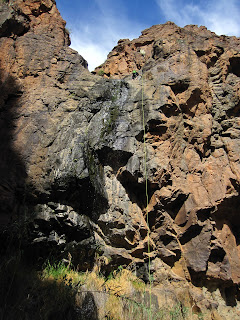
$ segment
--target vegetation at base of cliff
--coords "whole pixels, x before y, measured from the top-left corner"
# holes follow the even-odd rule
[[[80,273],[71,269],[70,264],[66,266],[62,263],[54,264],[52,265],[48,262],[45,268],[42,272],[40,276],[43,281],[55,281],[58,285],[62,284],[72,289],[76,296],[76,307],[81,308],[86,308],[82,303],[86,294],[91,293],[99,299],[97,305],[98,315],[97,319],[120,320],[133,320],[137,319],[148,320],[169,319],[173,320],[188,319],[189,313],[189,309],[181,305],[180,303],[171,308],[157,309],[155,305],[149,306],[149,288],[144,282],[136,277],[133,272],[120,266],[117,270],[113,272],[106,278],[100,273],[97,266],[90,272]]]
[[[180,303],[172,307],[159,309],[154,302],[150,309],[149,302],[149,287],[130,270],[121,267],[111,273],[108,277],[104,277],[100,272],[100,268],[96,265],[92,271],[83,272],[79,272],[71,266],[71,261],[64,261],[50,263],[48,260],[41,271],[37,271],[24,264],[20,257],[16,257],[17,260],[11,259],[5,264],[6,270],[1,269],[1,293],[0,320],[16,319],[21,320],[31,319],[32,320],[63,320],[68,319],[72,320],[85,319],[101,320],[105,319],[112,320],[133,320],[137,319],[146,320],[156,320],[160,319],[178,320],[189,319],[190,310],[181,305]],[[8,299],[4,299],[4,290],[6,298]],[[8,275],[5,282],[6,273]]]
[[[23,240],[22,235],[24,230],[22,225],[16,223],[15,231],[10,233],[7,237],[1,239],[5,246],[1,246],[0,277],[0,320],[16,319],[21,320],[67,320],[80,320],[84,319],[101,320],[105,319],[112,320],[155,320],[162,319],[170,320],[199,319],[192,317],[192,310],[179,303],[173,306],[167,306],[159,309],[157,298],[150,299],[149,286],[137,277],[131,267],[125,268],[119,266],[117,270],[112,271],[107,277],[101,273],[102,266],[111,262],[108,257],[103,256],[101,250],[95,255],[95,265],[92,271],[80,272],[72,265],[70,252],[67,260],[57,260],[53,258],[42,264],[30,264],[20,244]]]

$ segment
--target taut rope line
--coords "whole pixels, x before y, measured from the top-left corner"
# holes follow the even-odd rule
[[[152,281],[150,269],[151,262],[150,257],[150,234],[149,217],[148,206],[149,202],[148,189],[148,185],[147,178],[148,180],[147,171],[147,158],[146,139],[145,119],[144,104],[144,89],[143,72],[142,74],[142,85],[141,83],[142,89],[142,115],[143,131],[143,135],[144,155],[144,159],[143,157],[144,163],[144,169],[145,185],[146,205],[146,220],[148,228],[148,235],[147,233],[148,241],[148,274],[150,286],[150,293],[149,308],[150,312],[149,315],[149,319],[151,319],[151,314],[152,294]]]

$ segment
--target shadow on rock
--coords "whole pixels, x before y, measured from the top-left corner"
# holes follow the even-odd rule
[[[1,283],[0,290],[0,320],[25,320],[29,319],[36,320],[40,320],[44,319],[49,320],[98,320],[98,313],[94,298],[91,293],[87,293],[81,304],[76,302],[76,296],[78,291],[78,287],[74,287],[71,282],[63,279],[57,281],[50,277],[46,279],[41,278],[40,274],[25,264],[19,253],[15,253],[17,254],[6,257],[1,264],[1,274],[0,279]]]
[[[0,101],[0,138],[1,142],[0,165],[0,204],[1,208],[0,217],[0,226],[3,226],[12,221],[13,221],[23,208],[25,196],[25,182],[27,175],[25,165],[18,152],[13,146],[14,139],[15,123],[18,116],[20,105],[20,98],[23,92],[20,86],[12,76],[6,73],[0,68],[0,90],[1,94]]]

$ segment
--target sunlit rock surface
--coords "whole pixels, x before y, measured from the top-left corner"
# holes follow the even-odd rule
[[[1,143],[0,166],[0,200],[1,206],[0,221],[3,228],[17,217],[26,217],[28,236],[24,244],[30,257],[46,258],[53,249],[66,255],[71,252],[73,263],[83,270],[91,269],[96,253],[109,258],[104,268],[108,272],[120,265],[133,265],[141,278],[148,280],[147,264],[150,255],[152,272],[159,285],[164,274],[172,281],[176,281],[188,291],[197,307],[206,309],[210,299],[208,290],[203,298],[195,286],[207,288],[216,295],[210,298],[220,302],[211,304],[210,309],[220,312],[221,319],[229,319],[227,313],[233,307],[230,319],[240,319],[237,309],[239,296],[240,272],[239,234],[240,226],[240,198],[239,194],[240,166],[240,39],[235,37],[217,36],[204,27],[188,26],[181,28],[170,22],[145,30],[139,38],[131,41],[122,39],[109,55],[107,61],[92,74],[87,70],[87,62],[76,52],[68,47],[70,40],[63,21],[56,7],[55,1],[17,1],[1,4],[0,11],[0,112],[0,133]],[[133,81],[131,72],[138,69],[139,76]],[[146,175],[149,202],[146,206]],[[150,240],[148,236],[147,212],[150,229]],[[97,74],[102,70],[106,73],[102,77]],[[146,149],[146,158],[144,152],[144,140]],[[143,109],[145,131],[143,126]]]

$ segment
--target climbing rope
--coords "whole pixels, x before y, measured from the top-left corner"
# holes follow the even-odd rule
[[[148,239],[148,273],[150,288],[149,307],[150,312],[149,313],[149,320],[152,318],[151,313],[152,313],[151,309],[152,299],[152,280],[150,266],[151,268],[150,250],[151,252],[150,245],[150,234],[149,215],[148,208],[149,200],[148,191],[148,187],[147,178],[148,180],[147,171],[147,157],[146,138],[145,120],[144,103],[144,89],[143,72],[142,74],[142,85],[141,83],[142,91],[142,116],[143,132],[143,136],[144,156],[143,160],[144,162],[144,170],[145,186],[146,206],[146,220],[148,228],[148,231],[147,235]]]

